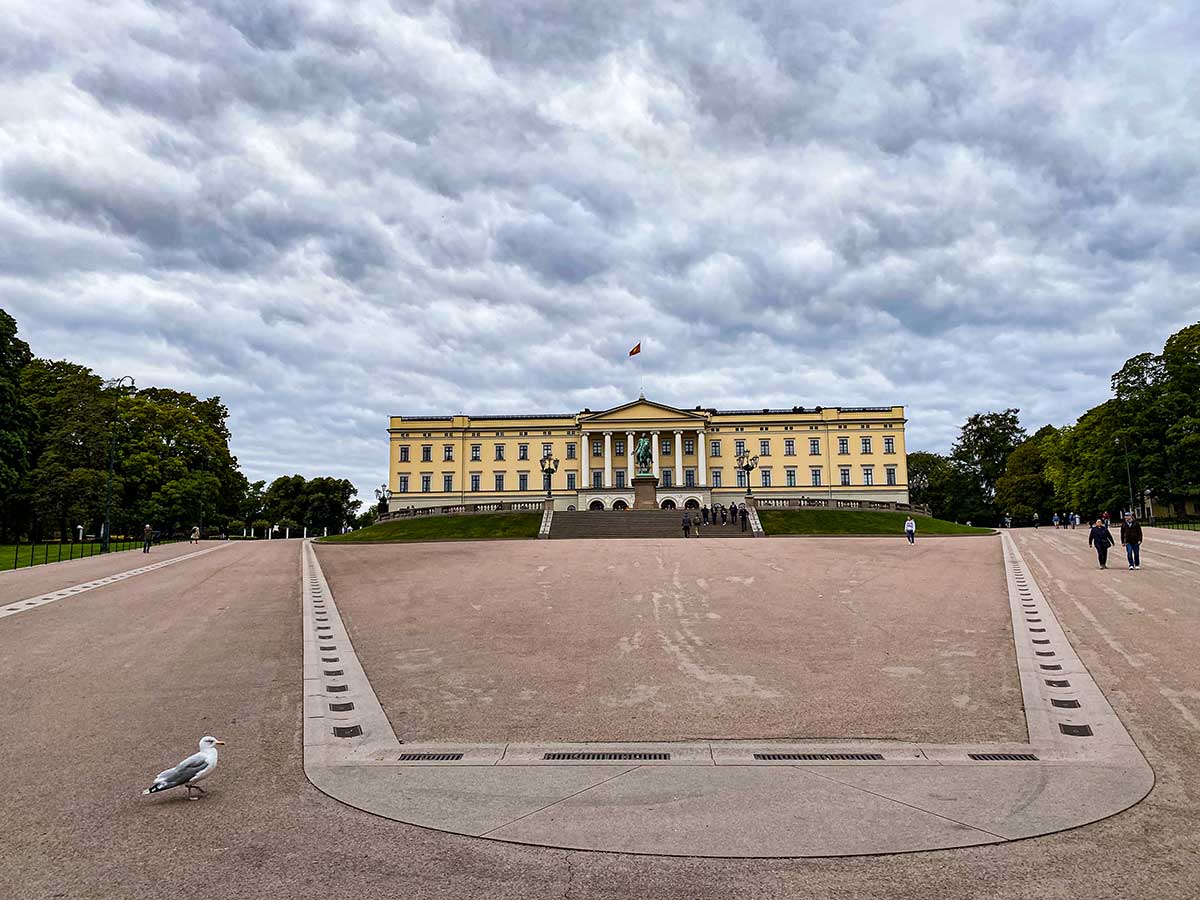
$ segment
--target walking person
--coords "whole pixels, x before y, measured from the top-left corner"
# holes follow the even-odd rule
[[[1059,529],[1060,519],[1059,515],[1057,512],[1052,515],[1052,521],[1055,529]]]
[[[1097,519],[1089,534],[1089,546],[1096,549],[1100,569],[1107,569],[1107,556],[1109,547],[1113,545],[1113,538],[1105,526],[1102,519]]]
[[[728,513],[726,507],[722,506],[720,510],[721,518],[721,525],[724,526],[728,524]]]
[[[904,530],[907,541],[911,545],[915,543],[915,539],[916,523],[910,514],[904,524]]]
[[[189,540],[190,544],[198,544],[200,541],[200,531],[199,526],[193,526],[190,533]]]
[[[705,526],[709,525],[709,517],[710,513],[709,508],[706,504],[702,509],[702,519]]]
[[[690,514],[685,510],[682,517],[682,524],[683,536],[685,539],[690,536],[691,518]]]
[[[747,531],[749,514],[745,504],[741,504],[739,508],[739,513],[741,529],[742,532]]]
[[[1140,545],[1143,539],[1142,529],[1131,512],[1126,512],[1120,530],[1120,541],[1126,548],[1129,570],[1140,569]]]
[[[1103,512],[1102,517],[1103,526],[1107,529],[1110,523],[1110,515],[1107,510]]]
[[[148,554],[153,540],[153,531],[150,525],[146,524],[143,531],[143,548],[142,552]]]

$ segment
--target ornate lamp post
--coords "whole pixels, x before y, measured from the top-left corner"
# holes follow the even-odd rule
[[[109,552],[111,525],[111,506],[112,484],[114,472],[116,439],[115,425],[119,415],[119,409],[120,389],[126,386],[124,382],[128,381],[128,387],[132,388],[136,385],[132,376],[124,376],[118,379],[104,383],[104,389],[118,389],[118,394],[113,416],[110,422],[110,448],[104,514],[104,522],[102,532],[101,553]]]
[[[758,455],[751,456],[748,451],[744,451],[736,455],[736,467],[746,473],[746,488],[747,496],[752,496],[752,491],[750,480],[750,474],[758,465]]]
[[[1123,436],[1118,436],[1114,441],[1115,444],[1119,444],[1123,451],[1127,473],[1127,479],[1129,495],[1129,508],[1130,513],[1134,511],[1134,501],[1129,461],[1128,453]]]
[[[392,494],[386,483],[373,490],[377,500],[377,515],[382,516],[390,511],[389,505]]]
[[[552,498],[552,477],[557,472],[559,465],[559,459],[551,457],[549,453],[540,459],[540,466],[544,476],[544,480],[547,490],[547,498]]]

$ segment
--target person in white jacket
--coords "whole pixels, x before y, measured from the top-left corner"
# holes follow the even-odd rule
[[[915,544],[915,539],[916,524],[911,515],[909,515],[904,524],[904,529],[906,538],[910,544]]]

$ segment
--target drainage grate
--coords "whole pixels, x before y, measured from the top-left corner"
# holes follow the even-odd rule
[[[1050,643],[1050,639],[1038,639],[1034,638],[1036,639],[1032,639],[1032,643],[1039,645],[1045,645]]]
[[[978,761],[1039,761],[1039,756],[1029,753],[970,753],[967,758]]]
[[[1060,730],[1063,734],[1071,736],[1092,736],[1093,732],[1089,725],[1074,725],[1059,723]]]
[[[1071,686],[1069,680],[1060,680],[1046,679],[1045,682],[1048,686],[1060,688],[1067,688]]]
[[[334,736],[341,738],[347,738],[361,736],[363,732],[361,726],[357,725],[351,726],[333,726]]]
[[[1050,650],[1048,651],[1035,651],[1035,654],[1040,657],[1053,657],[1057,655],[1055,651]]]
[[[1051,702],[1053,706],[1061,708],[1080,708],[1081,706],[1080,701],[1073,699],[1064,699],[1052,698]]]
[[[1044,628],[1031,628],[1027,629],[1033,633],[1043,633],[1047,630]]]
[[[321,657],[322,662],[331,663],[335,663],[339,661],[339,657]]]
[[[344,692],[348,691],[348,685],[327,685],[326,690],[330,692]]]
[[[343,702],[339,703],[329,703],[329,709],[333,712],[341,712],[352,711],[355,707],[354,702]]]
[[[333,669],[329,670],[323,670],[324,675],[333,677],[340,676],[344,675],[344,670],[338,669]]]
[[[1040,669],[1048,671],[1062,671],[1062,665],[1058,664],[1040,664]]]
[[[671,753],[649,752],[557,752],[553,753],[545,753],[542,759],[550,761],[590,761],[625,760],[638,761],[671,760]]]
[[[408,754],[401,754],[398,758],[399,761],[457,761],[463,758],[463,753],[410,753]]]
[[[323,651],[332,651],[337,649],[335,645],[319,645],[319,649]]]
[[[883,754],[873,753],[755,753],[754,759],[764,761],[880,761],[884,759]]]

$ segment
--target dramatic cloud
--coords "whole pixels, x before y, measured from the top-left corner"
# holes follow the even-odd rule
[[[253,478],[293,472],[348,475],[364,492],[384,479],[389,413],[570,411],[616,404],[636,396],[638,376],[625,351],[640,340],[648,396],[682,406],[908,404],[912,448],[946,449],[968,413],[1017,405],[1027,426],[1066,422],[1107,396],[1109,375],[1132,353],[1159,349],[1167,334],[1200,318],[1200,20],[1181,5],[1100,0],[1084,5],[936,0],[826,4],[513,0],[313,2],[15,0],[0,26],[0,298],[38,354],[76,358],[99,371],[221,396],[232,410],[236,452]]]

